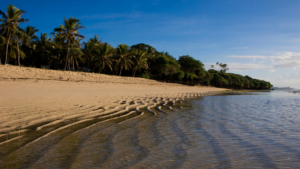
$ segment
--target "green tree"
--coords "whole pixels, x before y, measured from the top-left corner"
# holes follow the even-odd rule
[[[23,60],[25,57],[25,55],[23,51],[18,48],[17,41],[13,41],[13,40],[9,43],[11,43],[11,45],[9,49],[9,52],[8,53],[10,58],[15,59],[15,64],[19,63],[18,62],[18,57],[21,57]]]
[[[129,48],[129,46],[125,44],[119,44],[117,48],[116,49],[117,65],[120,69],[119,77],[121,75],[122,69],[128,70],[132,67],[131,66],[133,63],[131,59],[131,54]]]
[[[107,43],[105,43],[95,47],[93,51],[93,58],[98,68],[99,66],[99,73],[101,73],[101,72],[106,66],[110,68],[111,71],[112,69],[112,60],[111,55],[112,57],[115,52],[115,49]]]
[[[201,61],[197,60],[196,60],[192,57],[188,55],[183,55],[185,56],[180,56],[178,60],[179,65],[180,63],[181,68],[184,72],[193,73],[195,74],[195,71],[199,69],[203,68],[204,64]]]
[[[25,39],[27,35],[26,34],[24,30],[23,29],[19,29],[15,31],[14,36],[15,41],[17,45],[17,56],[18,56],[17,58],[17,62],[20,67],[20,43],[22,43],[23,39]],[[22,50],[23,55],[22,53],[22,55],[24,60],[25,55]]]
[[[132,55],[133,55],[132,59],[133,65],[133,76],[135,76],[137,70],[146,69],[148,69],[147,58],[146,52],[139,50],[132,50]]]
[[[185,76],[185,74],[182,70],[178,70],[177,75],[176,73],[176,78],[181,81]]]
[[[163,74],[167,76],[173,74],[177,73],[178,69],[179,71],[179,66],[177,62],[172,58],[174,57],[169,57],[163,54],[161,54],[156,57],[156,62],[155,62],[158,68],[157,70],[158,70],[160,77]]]
[[[227,64],[223,64],[218,62],[216,62],[216,66],[217,64],[220,68],[220,72],[222,72],[226,73],[227,70],[229,70],[229,67],[228,69]]]
[[[5,54],[5,51],[4,53],[6,44],[6,38],[0,34],[0,66],[2,63],[2,58]]]
[[[80,57],[84,54],[83,53],[81,49],[81,46],[80,41],[83,39],[77,38],[74,43],[70,45],[70,59],[72,62],[73,71],[75,71],[75,64],[76,64],[78,68],[79,65],[79,61],[83,61],[84,60]]]
[[[147,58],[147,61],[149,73],[150,75],[151,73],[156,67],[155,62],[156,58],[155,58],[158,54],[157,50],[153,47],[147,44],[142,43],[138,43],[140,44],[132,45],[130,49],[133,50],[142,51],[140,52],[145,52],[145,54]]]
[[[100,45],[102,40],[103,39],[100,40],[99,36],[95,35],[92,39],[91,37],[89,41],[95,45]]]
[[[214,74],[212,79],[211,82],[213,84],[217,86],[223,87],[224,86],[228,84],[228,81],[218,74]]]
[[[31,54],[29,53],[30,47],[31,49],[33,48],[32,43],[32,41],[38,40],[38,37],[36,36],[36,32],[40,31],[39,30],[32,26],[27,26],[25,30],[25,35],[22,41],[22,44],[25,49],[26,47],[26,55],[27,55]]]
[[[55,36],[52,36],[53,41],[52,43],[52,47],[54,50],[55,54],[57,54],[57,56],[55,56],[57,59],[57,69],[59,69],[59,66],[61,54],[64,48],[66,48],[65,42],[66,40],[66,36],[61,35],[57,33],[54,33]]]
[[[70,47],[70,43],[71,41],[75,41],[76,37],[84,38],[84,36],[80,35],[78,30],[84,28],[86,28],[85,27],[81,25],[80,20],[77,19],[72,17],[69,17],[69,19],[64,18],[64,25],[60,25],[60,27],[59,28],[55,28],[54,32],[62,32],[60,33],[67,37],[67,56],[66,58],[65,71],[67,68],[68,63],[70,65],[69,53]]]
[[[23,10],[21,10],[15,7],[10,4],[7,9],[6,14],[0,10],[0,14],[2,15],[3,19],[0,19],[1,23],[2,21],[1,27],[6,28],[7,28],[7,38],[6,49],[5,64],[7,64],[8,48],[8,46],[10,43],[12,33],[16,31],[19,27],[19,25],[21,22],[30,21],[28,20],[20,17],[26,12]]]
[[[36,41],[34,42],[36,46],[36,51],[39,55],[40,56],[39,60],[42,62],[45,61],[47,62],[49,67],[50,67],[51,57],[51,52],[50,50],[52,46],[52,44],[50,40],[50,39],[46,33],[41,33],[40,38]]]

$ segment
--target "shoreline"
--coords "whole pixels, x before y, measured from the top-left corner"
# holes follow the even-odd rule
[[[5,133],[17,130],[29,129],[33,126],[37,128],[47,124],[53,124],[74,119],[84,120],[107,115],[117,111],[128,111],[133,109],[138,112],[141,107],[146,107],[165,102],[175,102],[183,99],[206,94],[214,94],[230,89],[212,87],[194,86],[189,86],[178,84],[158,82],[154,80],[139,78],[111,76],[107,75],[87,73],[93,75],[86,79],[93,79],[93,82],[84,80],[85,73],[77,72],[68,72],[11,66],[4,66],[0,65],[0,133]],[[68,77],[69,81],[60,80]],[[20,79],[21,76],[28,79]],[[39,79],[45,77],[43,81]]]

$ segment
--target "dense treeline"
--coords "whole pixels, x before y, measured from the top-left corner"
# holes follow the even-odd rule
[[[188,55],[179,56],[178,60],[172,56],[167,52],[159,52],[154,47],[142,43],[131,46],[124,44],[120,44],[115,48],[106,42],[102,42],[97,35],[83,43],[84,36],[80,35],[79,30],[84,28],[78,19],[70,17],[69,19],[64,18],[63,24],[54,29],[49,35],[45,33],[37,33],[40,31],[33,26],[29,26],[24,29],[20,28],[19,24],[28,20],[21,17],[25,12],[9,4],[6,13],[0,11],[2,16],[0,30],[0,58],[1,64],[13,64],[26,66],[62,70],[96,72],[124,76],[137,76],[172,82],[191,84],[210,85],[221,87],[240,89],[269,89],[272,85],[268,82],[260,80],[254,79],[248,76],[244,76],[225,72],[229,69],[226,64],[218,63],[216,64],[219,70],[211,69],[206,71],[202,62]]]

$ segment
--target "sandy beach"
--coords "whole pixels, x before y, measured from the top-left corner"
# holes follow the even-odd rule
[[[99,116],[113,111],[134,109],[154,105],[160,103],[165,103],[200,95],[209,94],[208,92],[218,92],[228,90],[220,88],[196,86],[189,86],[178,84],[165,83],[141,78],[125,77],[121,77],[92,73],[61,71],[40,69],[14,66],[0,65],[0,132],[3,133],[41,124],[54,123],[70,119],[84,120]]]

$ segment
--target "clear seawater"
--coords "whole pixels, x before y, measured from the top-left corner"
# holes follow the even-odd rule
[[[143,110],[144,114],[129,116],[121,120],[101,122],[97,121],[73,126],[53,133],[48,137],[43,138],[31,144],[27,144],[6,151],[0,159],[4,168],[173,168],[184,168],[188,169],[201,168],[300,168],[300,94],[294,94],[282,91],[272,91],[270,92],[256,92],[234,95],[220,95],[200,97],[181,103],[176,103],[172,110],[163,107],[164,112],[152,109],[156,114]],[[25,141],[36,135],[30,136],[28,135],[12,144],[12,147],[24,139]],[[3,153],[6,147],[2,147]]]

